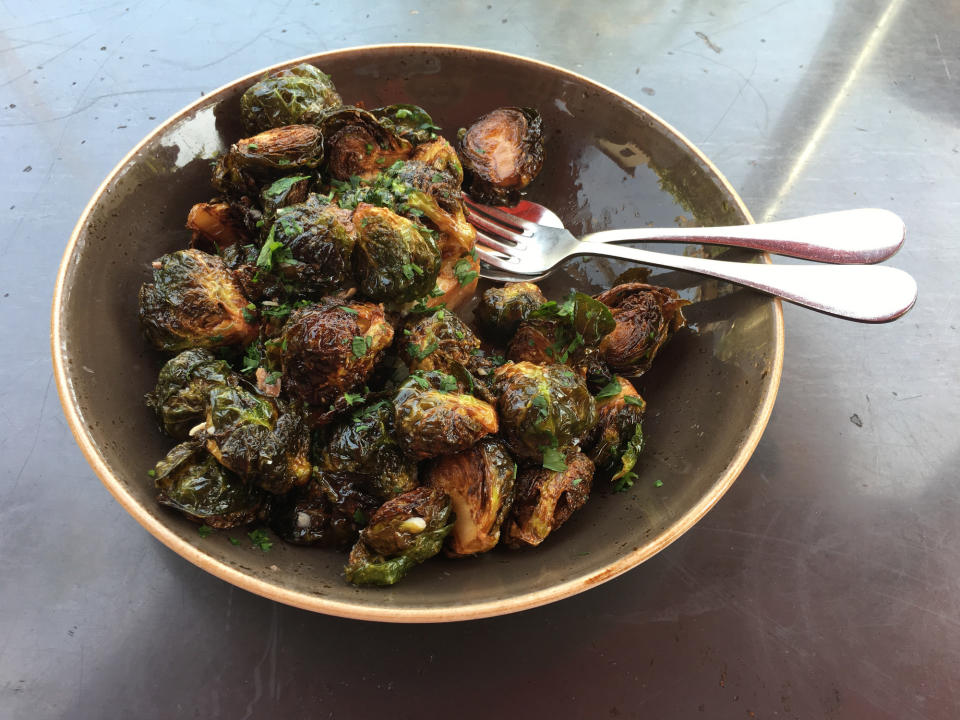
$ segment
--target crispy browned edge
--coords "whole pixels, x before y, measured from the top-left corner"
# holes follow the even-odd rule
[[[737,478],[758,444],[770,417],[781,379],[784,349],[783,315],[781,301],[775,298],[776,341],[763,398],[756,410],[750,432],[733,461],[707,495],[665,532],[605,567],[546,589],[491,602],[459,604],[448,608],[378,608],[338,601],[290,590],[243,572],[209,556],[180,537],[146,511],[127,493],[96,450],[71,393],[68,378],[62,328],[59,322],[64,295],[64,281],[81,231],[91,211],[106,188],[140,149],[160,132],[228,89],[255,80],[273,69],[302,62],[322,65],[324,57],[387,48],[408,48],[412,50],[442,49],[508,58],[545,67],[593,86],[639,108],[697,156],[719,183],[725,187],[749,222],[754,222],[749,211],[735,190],[715,165],[678,130],[651,111],[615,90],[558,66],[514,54],[456,45],[420,44],[405,43],[362,46],[301,57],[258,70],[223,86],[192,103],[169,118],[138,143],[113,169],[91,198],[74,228],[60,264],[53,296],[51,324],[51,349],[58,393],[69,425],[85,457],[110,493],[144,528],[165,545],[189,561],[228,582],[267,598],[296,607],[342,617],[391,622],[446,622],[484,618],[533,608],[576,594],[613,578],[642,563],[676,540],[710,510]]]

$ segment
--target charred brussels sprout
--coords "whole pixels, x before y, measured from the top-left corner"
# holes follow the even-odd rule
[[[453,530],[447,541],[447,556],[462,557],[488,551],[496,545],[500,536],[500,526],[512,507],[516,467],[503,442],[490,438],[485,438],[472,448],[459,453],[438,458],[430,464],[426,479],[428,485],[447,493],[450,497],[455,518]]]
[[[459,256],[471,251],[476,243],[476,229],[466,219],[458,181],[450,172],[437,170],[421,162],[408,160],[392,172],[403,191],[403,200],[408,212],[418,213],[427,219],[440,233],[439,246],[444,257]]]
[[[408,326],[404,333],[404,357],[411,371],[420,370],[426,371],[435,370],[450,373],[455,363],[468,370],[473,367],[480,345],[480,341],[469,327],[454,313],[449,310],[441,308],[429,315],[417,317]]]
[[[270,526],[282,539],[293,544],[343,548],[348,546],[356,540],[359,530],[351,513],[337,505],[325,482],[312,479],[305,485],[275,499],[271,505]]]
[[[382,505],[373,515],[350,554],[345,570],[347,580],[358,585],[393,585],[414,566],[437,554],[453,526],[450,520],[450,500],[446,494],[436,489],[420,487],[393,498]]]
[[[657,352],[674,333],[686,324],[682,309],[688,302],[679,298],[675,290],[641,283],[628,283],[617,286],[598,295],[596,299],[608,306],[616,322],[615,329],[600,343],[600,349],[606,361],[614,371],[631,376],[638,376],[649,369]]]
[[[600,387],[606,384],[610,376],[599,350],[599,343],[616,325],[608,308],[598,301],[583,293],[573,292],[563,303],[548,302],[529,314],[528,319],[520,323],[509,345],[507,358],[516,362],[525,361],[541,364],[547,364],[557,362],[569,364],[593,386]]]
[[[211,348],[235,344],[247,344],[257,336],[257,326],[246,321],[243,312],[249,302],[229,270],[220,258],[191,248],[164,255],[154,263],[154,282],[142,285],[139,292],[139,316],[141,325],[148,340],[159,350],[174,352],[190,348]]]
[[[583,380],[567,366],[558,364],[538,365],[527,362],[506,364],[495,371],[495,391],[498,396],[497,409],[504,436],[513,452],[518,456],[541,461],[545,449],[565,446],[580,440],[594,425],[596,418],[595,403]]]
[[[376,496],[382,500],[386,500],[417,486],[417,464],[406,457],[394,437],[394,409],[392,403],[381,401],[357,411],[339,423],[333,430],[323,448],[317,452],[318,464],[321,471],[348,475],[359,480]]]
[[[312,123],[320,117],[324,111],[340,106],[342,102],[330,77],[312,65],[303,63],[293,67],[271,73],[248,89],[241,98],[241,115],[246,131],[252,133],[288,125]]]
[[[261,184],[293,173],[316,169],[323,159],[323,136],[317,127],[310,125],[290,125],[265,131],[251,137],[242,139],[230,147],[229,151],[219,159],[214,169],[213,184],[225,194],[259,196]]]
[[[319,305],[304,307],[293,312],[284,326],[280,338],[284,384],[293,394],[314,405],[326,406],[362,384],[369,377],[380,354],[392,341],[393,329],[386,319],[381,306],[363,302],[339,304],[337,300],[329,300]]]
[[[613,483],[613,490],[619,491],[632,486],[635,475],[634,469],[644,444],[642,425],[645,403],[629,381],[621,377],[615,377],[597,396],[597,407],[598,419],[593,432],[593,445],[588,454],[595,465],[599,474]]]
[[[483,202],[502,205],[516,202],[519,198],[519,191],[525,188],[541,170],[544,156],[542,118],[533,108],[503,107],[495,110],[481,117],[467,129],[460,132],[458,150],[465,172],[465,187],[474,199]]]
[[[437,372],[411,375],[400,387],[394,400],[395,412],[395,429],[398,440],[408,454],[418,460],[461,451],[471,446],[483,437],[498,431],[497,413],[491,405],[470,395],[457,392],[457,381],[452,376]]]
[[[325,113],[318,123],[325,138],[326,165],[330,175],[337,180],[349,180],[354,176],[365,179],[371,179],[398,160],[404,160],[409,157],[412,149],[411,143],[380,123],[372,113],[356,107],[346,106]]]
[[[264,506],[266,497],[263,492],[253,487],[222,466],[204,449],[202,440],[186,442],[176,446],[156,466],[154,470],[158,499],[161,504],[178,510],[194,521],[203,523],[215,528],[232,528],[252,522]]]
[[[434,125],[431,116],[422,108],[416,105],[408,104],[395,104],[371,110],[371,114],[377,118],[381,125],[390,130],[398,136],[416,145],[436,139],[440,128]]]
[[[463,168],[456,150],[445,138],[439,137],[434,140],[422,144],[415,147],[410,159],[424,164],[435,170],[448,173],[454,178],[458,189],[463,181]]]
[[[207,449],[220,463],[245,479],[274,494],[281,494],[306,483],[310,476],[311,466],[309,459],[309,434],[299,408],[281,401],[259,396],[240,387],[232,387],[220,385],[213,388],[210,392],[206,424]]]
[[[483,331],[496,339],[505,340],[513,336],[521,322],[525,320],[547,301],[537,285],[527,282],[506,283],[501,287],[492,287],[484,291],[475,314],[478,323]]]
[[[186,227],[193,232],[192,247],[200,244],[201,239],[209,243],[209,248],[220,251],[237,244],[242,244],[250,240],[242,219],[238,214],[234,207],[227,203],[199,203],[194,205],[189,212]]]
[[[205,420],[210,390],[217,385],[237,384],[236,376],[227,362],[215,358],[209,351],[202,349],[191,349],[182,352],[165,363],[160,372],[155,390],[147,396],[147,404],[155,410],[167,434],[178,440],[186,440],[192,428]]]
[[[522,471],[517,480],[515,499],[511,515],[503,529],[504,540],[507,545],[513,548],[539,545],[552,532],[568,520],[570,516],[586,502],[590,493],[594,470],[592,461],[575,447],[569,447],[564,454],[565,470],[559,471],[542,468],[532,468]]]
[[[314,194],[306,202],[280,208],[271,227],[258,263],[260,267],[278,265],[275,269],[302,294],[318,294],[345,288],[352,283],[351,258],[357,235],[348,211],[320,202]],[[289,252],[288,262],[275,262],[278,252]]]
[[[359,233],[353,256],[353,267],[360,291],[366,296],[379,301],[405,302],[424,296],[434,287],[440,265],[440,253],[431,233],[421,226],[384,208],[361,203],[354,212],[353,221]]]

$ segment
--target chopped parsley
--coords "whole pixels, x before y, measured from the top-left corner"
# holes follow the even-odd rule
[[[456,391],[459,386],[455,377],[445,373],[441,378],[440,385],[440,391],[451,393]]]
[[[240,540],[235,538],[231,536],[232,537],[228,537],[229,541],[235,546],[240,545]]]
[[[600,390],[596,395],[596,399],[603,399],[613,397],[615,397],[621,393],[622,388],[620,382],[615,378]]]
[[[343,397],[348,406],[351,406],[357,403],[362,402],[364,398],[364,394],[355,394],[347,392]]]
[[[365,356],[372,345],[372,337],[366,336],[353,336],[351,343],[351,348],[353,355],[357,358],[361,358]]]
[[[260,528],[249,533],[248,536],[253,545],[258,548],[263,552],[267,552],[272,548],[273,544],[266,532]]]
[[[454,266],[454,274],[458,282],[461,287],[468,285],[478,277],[477,271],[473,270],[473,266],[470,261],[465,258],[460,258]]]
[[[197,531],[201,538],[205,538],[209,536],[209,535],[213,533],[213,528],[205,524],[201,524],[197,529]]]
[[[359,311],[353,308],[346,306],[339,306],[339,309],[349,314],[355,315],[359,314]]]
[[[407,347],[407,351],[410,356],[416,360],[423,360],[439,348],[439,344],[437,340],[433,340],[423,347],[421,347],[415,343],[409,343]]]
[[[546,469],[557,472],[564,472],[567,468],[564,454],[558,449],[554,447],[543,447],[543,459],[542,466]]]

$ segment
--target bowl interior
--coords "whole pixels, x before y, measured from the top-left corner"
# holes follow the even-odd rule
[[[529,607],[580,591],[633,567],[672,541],[702,516],[732,483],[759,439],[776,393],[782,354],[782,319],[778,303],[728,285],[677,272],[656,272],[651,281],[675,287],[695,303],[687,309],[691,325],[668,344],[652,371],[636,383],[648,403],[647,440],[639,482],[626,494],[597,493],[586,506],[536,551],[496,551],[469,561],[431,560],[391,589],[357,589],[342,580],[343,554],[276,543],[268,554],[251,547],[241,530],[219,532],[202,540],[191,523],[157,505],[147,471],[172,445],[142,401],[164,358],[146,347],[136,321],[137,289],[149,277],[150,261],[189,242],[184,223],[189,206],[215,194],[209,183],[210,159],[242,135],[238,120],[239,96],[256,76],[250,76],[202,99],[156,130],[116,169],[84,215],[65,256],[54,306],[54,352],[61,397],[79,444],[111,492],[152,533],[183,556],[233,583],[280,601],[333,614],[388,620],[449,620],[496,614]],[[634,103],[580,77],[540,63],[502,54],[452,47],[386,46],[334,52],[307,59],[331,74],[345,101],[372,107],[403,101],[424,105],[448,138],[485,111],[506,104],[539,108],[547,129],[547,159],[542,175],[530,189],[529,198],[553,208],[575,233],[597,229],[678,223],[731,224],[750,220],[741,202],[713,168],[672,129]],[[572,262],[545,283],[547,295],[555,298],[573,286],[593,293],[608,287],[629,267],[597,259]],[[749,252],[728,251],[730,259],[751,259]]]

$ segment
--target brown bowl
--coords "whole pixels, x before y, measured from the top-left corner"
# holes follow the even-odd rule
[[[174,443],[162,434],[142,398],[153,386],[162,357],[147,347],[136,322],[136,290],[148,278],[150,260],[187,244],[184,222],[189,206],[211,196],[209,159],[241,135],[237,112],[241,93],[265,71],[256,71],[225,86],[180,111],[145,138],[113,170],[87,205],[70,239],[58,275],[52,309],[52,351],[59,393],[69,424],[84,454],[109,491],[150,533],[183,557],[230,583],[289,605],[340,616],[399,622],[438,622],[491,616],[534,607],[578,593],[633,568],[675,540],[704,515],[732,484],[757,444],[772,410],[782,367],[783,329],[780,302],[732,286],[680,272],[659,272],[652,281],[675,287],[695,303],[688,308],[691,328],[678,334],[637,386],[648,402],[647,444],[637,485],[623,494],[600,493],[536,551],[497,550],[474,560],[430,560],[393,588],[356,588],[344,582],[342,553],[276,543],[268,554],[250,546],[241,529],[200,538],[195,525],[157,505],[147,471]],[[547,165],[528,196],[554,209],[574,232],[684,221],[715,225],[752,222],[745,206],[716,168],[676,130],[633,101],[581,76],[547,64],[507,54],[454,46],[392,45],[340,50],[284,63],[311,62],[331,74],[345,101],[374,106],[409,101],[426,107],[448,136],[481,114],[500,105],[530,105],[542,111],[547,133]],[[574,286],[592,292],[609,287],[628,266],[595,259],[571,262],[545,284],[554,297]],[[764,261],[765,256],[728,250],[729,259]]]

